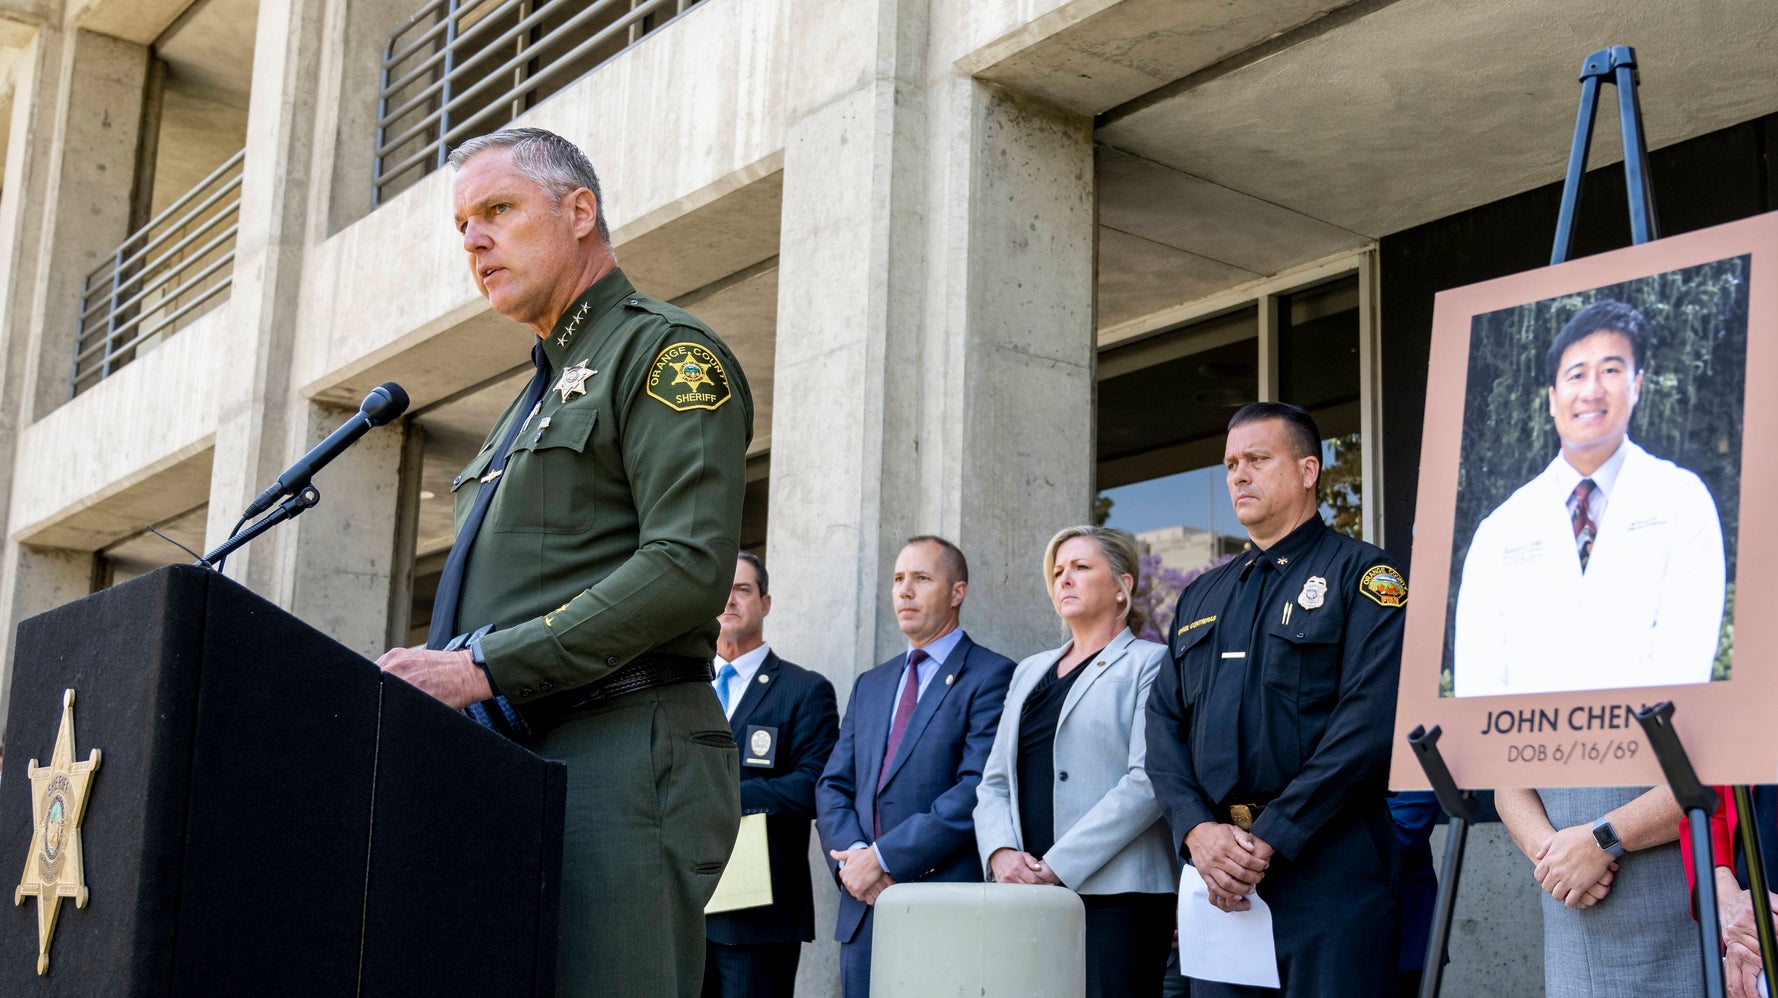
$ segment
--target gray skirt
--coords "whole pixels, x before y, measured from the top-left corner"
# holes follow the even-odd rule
[[[1680,847],[1676,842],[1625,854],[1607,897],[1589,909],[1571,909],[1543,893],[1546,998],[1687,998],[1704,994],[1700,950]],[[1557,829],[1593,821],[1647,791],[1643,788],[1568,788],[1539,790],[1547,815]]]

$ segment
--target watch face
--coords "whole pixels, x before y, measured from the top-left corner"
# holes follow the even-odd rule
[[[1593,827],[1592,833],[1598,846],[1603,850],[1609,851],[1618,844],[1618,839],[1613,828],[1608,823]]]

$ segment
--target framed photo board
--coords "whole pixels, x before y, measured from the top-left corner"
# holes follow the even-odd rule
[[[1778,217],[1775,213],[1448,291],[1436,297],[1412,562],[1413,599],[1406,628],[1390,785],[1401,790],[1429,786],[1405,739],[1416,725],[1443,727],[1440,751],[1464,788],[1651,785],[1664,780],[1634,713],[1666,699],[1676,704],[1672,722],[1701,778],[1710,783],[1778,782],[1778,615],[1769,612],[1778,591],[1761,555],[1778,551],[1778,519],[1760,515],[1778,491],[1778,384]]]

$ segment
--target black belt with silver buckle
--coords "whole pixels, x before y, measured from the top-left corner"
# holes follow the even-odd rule
[[[711,682],[715,678],[711,660],[699,658],[658,653],[644,653],[618,669],[604,679],[583,689],[582,695],[573,699],[565,711],[573,713],[625,695],[660,686],[696,681]]]
[[[1265,808],[1266,804],[1232,804],[1223,809],[1226,813],[1228,822],[1244,830],[1250,830]]]

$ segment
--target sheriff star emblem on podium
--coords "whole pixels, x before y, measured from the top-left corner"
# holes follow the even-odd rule
[[[46,974],[49,963],[48,955],[62,898],[73,898],[77,908],[85,908],[90,896],[85,884],[80,829],[92,776],[100,764],[101,750],[93,748],[87,761],[75,763],[73,711],[75,691],[65,690],[63,710],[50,764],[41,768],[33,757],[27,768],[33,802],[33,833],[22,879],[15,892],[15,905],[22,905],[27,896],[36,896],[39,936],[38,975]]]

